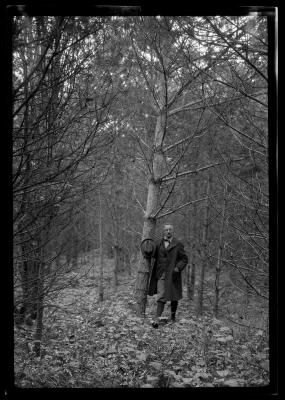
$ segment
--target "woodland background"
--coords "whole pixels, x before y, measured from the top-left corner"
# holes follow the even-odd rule
[[[251,15],[240,17],[104,17],[16,16],[12,23],[13,81],[13,173],[14,329],[15,385],[21,387],[138,387],[263,386],[269,383],[269,219],[268,144],[268,26],[266,17]],[[155,308],[155,299],[146,297],[148,267],[140,252],[140,243],[144,237],[160,238],[164,222],[174,222],[176,236],[184,243],[190,262],[183,272],[184,296],[179,307],[177,324],[154,330],[148,325]]]

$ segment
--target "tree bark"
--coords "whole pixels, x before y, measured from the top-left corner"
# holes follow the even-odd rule
[[[42,271],[42,266],[41,262],[39,262],[38,269],[38,281],[37,306],[37,310],[36,329],[34,337],[35,342],[34,349],[35,352],[37,356],[40,356],[41,350],[41,344],[43,329],[43,314],[44,306],[43,302],[44,298],[44,289]]]
[[[100,251],[99,256],[100,262],[99,281],[99,302],[102,302],[104,298],[104,280],[103,282],[104,276],[103,256],[102,236],[102,213],[101,194],[101,190],[99,186],[99,247]]]
[[[166,126],[166,108],[160,112],[157,120],[155,132],[153,160],[152,169],[152,175],[149,180],[146,210],[144,218],[142,241],[146,238],[150,238],[154,239],[154,237],[156,226],[156,219],[154,216],[159,204],[161,179],[163,172],[164,157],[162,149]],[[140,258],[134,292],[134,298],[136,302],[136,309],[138,314],[143,315],[145,314],[147,299],[148,283],[150,271],[150,262],[140,255]]]
[[[208,175],[207,192],[207,198],[208,196],[207,204],[205,210],[203,227],[202,244],[202,262],[201,264],[198,291],[197,301],[196,308],[196,314],[198,315],[202,315],[203,311],[204,284],[205,270],[207,262],[208,256],[207,258],[206,246],[207,248],[208,230],[209,213],[210,207],[210,201],[209,197],[210,193],[210,188],[211,184],[210,175]]]
[[[188,299],[191,300],[195,299],[194,298],[195,292],[196,269],[196,262],[195,255],[196,257],[195,250],[195,244],[193,244],[191,254],[191,260],[188,267],[189,271],[188,285],[187,288]]]
[[[118,243],[116,242],[114,246],[114,259],[113,276],[113,287],[115,291],[118,285],[118,275],[120,260],[120,249]]]
[[[197,235],[197,205],[198,204],[194,203],[193,207],[192,222],[193,220],[192,227],[192,233],[191,238],[193,241],[191,248],[191,256],[190,261],[188,267],[189,274],[188,279],[187,291],[188,299],[193,301],[195,293],[196,270],[196,250],[195,239]],[[197,194],[197,181],[195,178],[194,184],[193,197],[196,198]]]
[[[221,266],[222,262],[221,260],[223,255],[224,245],[223,237],[225,222],[226,211],[227,197],[227,186],[225,186],[224,194],[224,198],[222,212],[219,240],[218,257],[216,266],[215,287],[214,309],[214,314],[215,318],[218,318],[219,314],[219,309],[220,289],[220,282]]]
[[[24,318],[28,318],[32,315],[36,313],[37,301],[37,273],[38,269],[37,266],[38,260],[36,260],[36,254],[34,250],[31,245],[24,244],[21,246],[22,250],[22,269],[21,274],[22,278],[22,282],[23,302]]]
[[[24,319],[35,312],[36,302],[36,282],[37,278],[36,273],[33,241],[26,232],[21,238],[20,244],[22,261],[21,276],[23,299],[23,303]],[[25,83],[24,86],[24,95],[26,103],[24,114],[24,133],[23,158],[25,159],[26,167],[24,179],[24,187],[28,184],[31,173],[31,156],[28,149],[30,129],[30,108],[27,100],[28,98],[29,88],[27,78],[28,58],[28,54],[23,54],[23,70]],[[29,215],[31,200],[30,193],[25,189],[22,196],[22,200],[20,208],[22,217],[22,220],[19,225],[19,228],[21,232],[27,231],[27,226],[29,226]]]
[[[72,250],[71,248],[72,254],[72,269],[74,269],[74,270],[78,269],[78,249],[79,245],[77,235],[77,234],[73,229],[73,233]]]

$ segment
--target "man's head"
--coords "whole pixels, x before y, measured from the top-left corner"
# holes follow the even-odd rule
[[[172,238],[174,234],[174,228],[172,224],[168,223],[164,224],[164,238],[171,239],[172,239]]]

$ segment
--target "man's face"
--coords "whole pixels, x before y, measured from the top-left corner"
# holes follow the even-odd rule
[[[174,229],[172,225],[165,225],[164,228],[164,237],[168,239],[171,239],[173,237]]]

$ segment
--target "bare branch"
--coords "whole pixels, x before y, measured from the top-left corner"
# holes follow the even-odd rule
[[[219,83],[223,84],[239,92],[244,96],[249,98],[254,101],[260,104],[266,108],[268,108],[268,105],[260,100],[259,100],[251,95],[240,89],[226,82],[219,79],[215,79],[212,81],[215,81]],[[264,94],[264,92],[259,92],[254,95]]]
[[[163,150],[165,152],[166,152],[181,144],[186,142],[187,141],[191,139],[193,139],[199,134],[206,131],[207,128],[202,128],[197,132],[196,132],[193,134],[182,139],[177,142],[173,143],[175,144],[170,145]]]
[[[250,60],[237,50],[233,44],[227,40],[223,34],[211,21],[209,17],[204,17],[219,37],[233,50],[247,63],[260,75],[267,81],[268,81],[268,78],[253,64],[252,64]]]
[[[216,58],[212,58],[212,59],[207,66],[203,69],[199,67],[191,60],[190,61],[188,57],[186,57],[188,62],[195,67],[198,71],[195,75],[190,77],[184,84],[182,84],[180,88],[175,94],[169,102],[168,104],[168,108],[170,108],[176,101],[183,92],[188,86],[189,88],[190,84],[198,78],[200,74],[204,73],[218,63],[223,55],[227,53],[228,49],[228,47],[227,47],[221,51],[220,54],[218,54]]]
[[[191,174],[197,173],[208,169],[216,166],[225,164],[228,162],[222,161],[224,162],[219,162],[212,164],[193,170],[182,172],[176,176],[167,177],[162,179],[163,182],[168,181],[173,179]],[[239,159],[235,159],[231,160],[231,162],[240,161],[244,159],[245,158],[237,158]]]
[[[160,207],[156,212],[154,216],[152,217],[156,218],[159,213],[165,206],[170,197],[174,190],[177,180],[174,180],[174,182],[169,192],[166,197],[166,198],[163,203]]]
[[[180,206],[174,209],[170,210],[163,214],[158,216],[157,219],[159,219],[167,215],[169,215],[177,211],[186,206],[194,204],[199,202],[204,201],[209,199],[209,196],[199,199],[187,202]],[[219,193],[215,195],[211,195],[211,197],[214,197],[219,195],[222,193]]]
[[[139,200],[138,199],[136,195],[136,193],[134,183],[132,179],[132,182],[133,194],[136,201],[142,210],[145,215],[145,213],[146,211]]]
[[[247,135],[243,132],[242,132],[238,129],[233,126],[225,120],[223,116],[215,111],[211,108],[210,109],[211,113],[212,112],[220,119],[229,127],[233,130],[240,134],[241,136],[245,137],[249,140],[254,142],[256,144],[265,149],[267,149],[266,146]],[[264,157],[264,154],[259,152],[259,154],[263,155]],[[253,151],[257,152],[256,150]],[[252,150],[254,149],[249,149]]]
[[[269,297],[266,296],[259,292],[249,281],[246,275],[241,271],[240,266],[238,266],[235,262],[226,260],[224,260],[222,261],[234,267],[239,273],[242,277],[244,281],[245,281],[247,285],[251,287],[257,295],[267,300],[269,300]]]
[[[130,133],[130,135],[137,139],[140,142],[146,147],[150,150],[152,151],[151,147],[142,139],[134,129],[131,130],[135,133]]]

